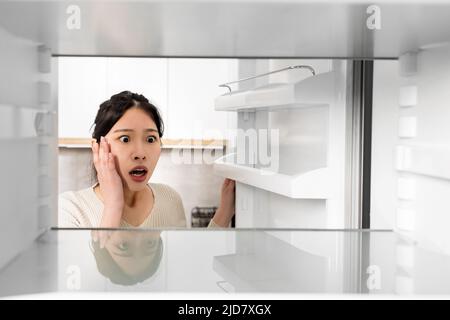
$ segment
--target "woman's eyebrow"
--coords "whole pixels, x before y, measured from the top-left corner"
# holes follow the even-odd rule
[[[113,132],[113,133],[120,132],[133,132],[136,130],[132,129],[118,129],[114,131]],[[147,128],[149,129],[145,129],[142,131],[147,132],[158,132],[158,130],[151,128]]]

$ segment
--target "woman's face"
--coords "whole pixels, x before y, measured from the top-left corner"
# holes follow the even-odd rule
[[[125,112],[125,113],[115,124],[111,129],[106,136],[116,163],[116,167],[125,187],[132,191],[140,191],[145,188],[150,178],[159,159],[161,151],[161,143],[156,124],[146,112],[139,108],[133,107]]]
[[[114,231],[105,246],[113,259],[122,270],[128,275],[135,276],[143,273],[153,264],[159,264],[158,250],[160,250],[160,232],[141,232],[119,231]]]

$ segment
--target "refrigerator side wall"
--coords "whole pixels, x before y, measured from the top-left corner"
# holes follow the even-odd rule
[[[418,52],[408,53],[400,57],[400,73],[398,135],[398,145],[396,150],[397,186],[396,230],[411,236],[423,246],[438,251],[450,253],[450,241],[448,229],[450,218],[450,203],[449,199],[450,191],[450,110],[449,106],[450,96],[450,46],[442,44],[428,45]]]
[[[56,120],[51,90],[52,77],[51,70],[51,57],[50,50],[28,40],[17,38],[0,28],[0,68],[2,75],[0,82],[0,146],[1,150],[0,165],[0,253],[0,268],[6,264],[24,248],[28,246],[39,234],[55,222],[56,202],[56,151],[56,136],[55,132]]]

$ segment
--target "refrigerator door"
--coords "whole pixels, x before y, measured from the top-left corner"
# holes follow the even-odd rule
[[[217,174],[237,181],[236,194],[236,226],[241,227],[308,228],[339,228],[352,227],[346,222],[351,220],[347,217],[351,212],[345,208],[350,193],[345,176],[349,174],[346,164],[349,159],[348,135],[351,131],[352,125],[351,118],[352,104],[347,102],[351,93],[347,85],[351,79],[349,72],[352,66],[345,61],[317,60],[240,60],[239,69],[242,76],[250,70],[258,70],[258,73],[265,73],[291,65],[308,65],[316,71],[314,76],[309,71],[289,70],[271,75],[265,79],[256,78],[251,82],[247,80],[240,83],[239,89],[218,97],[215,102],[216,110],[238,112],[238,126],[236,134],[235,154],[229,154],[215,163],[215,170]]]

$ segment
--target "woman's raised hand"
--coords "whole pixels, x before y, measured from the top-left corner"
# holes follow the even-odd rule
[[[105,137],[101,137],[100,144],[93,142],[92,147],[94,165],[97,172],[97,176],[100,188],[100,192],[104,202],[104,210],[100,227],[103,228],[114,228],[119,227],[123,211],[124,203],[123,185],[122,180],[116,168],[114,157],[110,149],[109,143]]]
[[[220,205],[215,214],[213,220],[216,224],[222,227],[226,227],[230,224],[231,220],[235,213],[235,181],[228,178],[226,178],[222,184]]]

